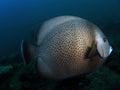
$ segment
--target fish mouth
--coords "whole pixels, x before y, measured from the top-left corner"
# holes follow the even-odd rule
[[[111,54],[113,50],[112,46],[110,46],[109,51],[109,56]]]

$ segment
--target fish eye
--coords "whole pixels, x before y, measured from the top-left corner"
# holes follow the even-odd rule
[[[104,37],[103,40],[105,43],[107,40],[107,38]]]

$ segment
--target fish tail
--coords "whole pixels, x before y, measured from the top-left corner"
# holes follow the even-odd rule
[[[28,42],[26,42],[22,40],[21,47],[21,54],[25,64],[31,63],[29,62],[35,58],[35,46],[27,43]]]

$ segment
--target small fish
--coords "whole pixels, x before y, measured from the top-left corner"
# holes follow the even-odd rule
[[[56,17],[44,22],[39,30],[38,30],[36,35],[35,36],[35,41],[34,45],[26,43],[27,42],[22,41],[21,48],[22,55],[24,60],[28,63],[32,60],[36,60],[36,64],[38,72],[48,78],[59,79],[64,79],[69,78],[74,76],[88,73],[92,72],[102,65],[106,60],[106,58],[110,55],[112,51],[112,47],[110,46],[108,41],[106,37],[103,33],[97,26],[90,22],[86,20],[79,17],[73,16],[60,16]]]

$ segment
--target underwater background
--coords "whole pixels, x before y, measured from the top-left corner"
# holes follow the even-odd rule
[[[54,90],[114,90],[120,90],[120,36],[120,0],[0,0],[0,90]],[[32,36],[33,32],[39,29],[41,23],[44,21],[56,16],[60,16],[62,15],[69,15],[78,16],[86,19],[92,22],[101,28],[104,33],[107,37],[110,43],[113,48],[113,50],[112,54],[108,57],[107,61],[101,68],[90,74],[85,77],[75,80],[72,79],[68,81],[58,81],[42,79],[38,76],[37,75],[34,69],[34,61],[27,65],[24,65],[23,61],[21,57],[20,50],[21,41],[23,40],[30,41]]]

